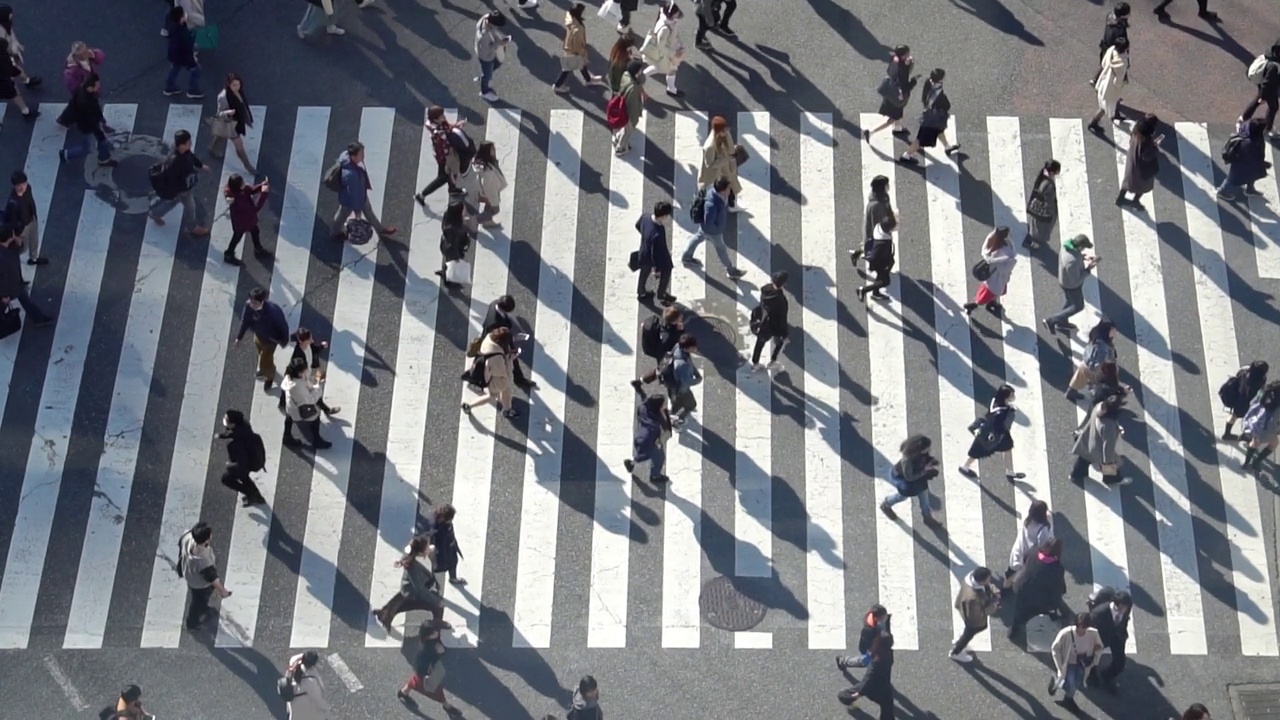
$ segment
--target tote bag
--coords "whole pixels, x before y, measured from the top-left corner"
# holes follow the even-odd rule
[[[470,284],[471,280],[471,264],[464,260],[458,260],[446,262],[445,278],[446,282],[461,284]]]

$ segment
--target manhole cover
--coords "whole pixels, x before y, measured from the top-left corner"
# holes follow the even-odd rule
[[[1051,619],[1046,615],[1038,615],[1027,622],[1025,630],[1026,649],[1031,652],[1042,652],[1046,653],[1051,651],[1052,644],[1061,628],[1061,624]]]
[[[169,145],[157,137],[122,132],[111,134],[112,156],[119,162],[116,168],[98,166],[96,152],[89,153],[84,160],[85,180],[99,198],[123,214],[142,214],[148,212],[153,191],[150,183],[149,170],[152,165],[165,159],[172,150]]]
[[[750,630],[762,621],[766,613],[766,606],[746,596],[736,587],[732,578],[722,576],[713,579],[705,584],[700,594],[700,606],[703,617],[712,626],[729,632],[738,632]]]
[[[1228,688],[1236,720],[1261,720],[1265,718],[1275,718],[1280,717],[1280,684],[1276,683],[1266,684],[1233,685]]]
[[[714,364],[737,364],[740,360],[739,338],[737,331],[731,322],[723,318],[711,315],[698,315],[690,314],[685,318],[686,330],[698,338],[698,353]]]

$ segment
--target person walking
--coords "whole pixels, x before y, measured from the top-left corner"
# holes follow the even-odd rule
[[[640,236],[640,244],[637,252],[639,259],[637,285],[637,299],[646,304],[655,299],[664,306],[672,304],[677,298],[668,292],[672,273],[674,266],[667,238],[667,229],[673,218],[673,205],[667,201],[659,201],[654,206],[651,214],[639,217],[635,226]],[[657,286],[656,293],[648,290],[648,282],[651,275],[657,276]]]
[[[269,293],[267,289],[259,287],[251,291],[241,314],[241,323],[232,347],[237,346],[248,331],[252,330],[256,354],[256,379],[262,380],[264,391],[269,392],[273,386],[276,373],[274,355],[278,348],[287,344],[290,333],[287,319],[283,310],[279,305],[269,300]]]
[[[712,49],[712,44],[706,38],[706,34],[711,28],[716,27],[716,0],[695,0],[694,5],[695,15],[698,25],[695,35],[695,47],[705,51]]]
[[[1082,484],[1092,466],[1101,469],[1103,484],[1114,487],[1128,485],[1132,479],[1118,475],[1122,457],[1118,448],[1119,440],[1123,433],[1118,419],[1123,403],[1122,397],[1113,395],[1097,405],[1090,412],[1087,427],[1081,431],[1070,452],[1076,457],[1069,479],[1076,484]]]
[[[1113,695],[1119,694],[1117,678],[1127,664],[1126,647],[1133,602],[1128,591],[1121,590],[1115,592],[1110,602],[1097,605],[1090,612],[1091,625],[1098,631],[1101,641],[1111,652],[1111,659],[1108,665],[1100,674],[1100,678],[1108,692]]]
[[[227,409],[222,419],[223,431],[218,433],[217,437],[228,441],[226,448],[228,457],[221,479],[222,484],[243,496],[242,503],[244,507],[266,504],[265,499],[251,477],[251,473],[263,470],[265,466],[265,450],[262,439],[254,430],[242,412],[236,409]]]
[[[465,193],[459,190],[450,194],[447,208],[441,220],[442,232],[440,243],[441,261],[440,269],[434,272],[442,279],[443,286],[452,290],[462,288],[461,283],[449,280],[448,275],[449,263],[464,262],[473,238],[470,227],[473,220],[466,212],[467,206]]]
[[[914,497],[925,525],[938,530],[943,526],[933,515],[931,494],[928,489],[928,483],[939,475],[939,461],[929,453],[933,442],[930,438],[919,434],[908,437],[900,446],[901,457],[892,467],[888,480],[896,491],[883,499],[879,505],[881,512],[891,520],[896,521],[898,517],[892,506]]]
[[[756,337],[751,357],[751,367],[754,372],[762,372],[767,368],[760,363],[760,357],[763,349],[767,343],[772,343],[768,367],[772,368],[777,365],[780,354],[788,342],[790,328],[788,320],[789,302],[784,292],[784,288],[789,278],[787,271],[779,271],[772,274],[770,282],[761,286],[761,298],[758,307],[760,320],[752,323],[752,330]]]
[[[114,713],[110,706],[102,713],[110,720],[154,720],[154,715],[147,713],[142,704],[142,689],[135,684],[131,684],[122,689],[114,706]]]
[[[1089,130],[1100,136],[1106,133],[1099,122],[1105,118],[1114,123],[1118,123],[1117,108],[1123,87],[1128,83],[1129,61],[1129,40],[1123,36],[1116,39],[1113,45],[1104,52],[1099,71],[1094,83],[1098,105],[1098,110],[1092,118],[1088,126]]]
[[[1050,158],[1042,167],[1032,185],[1026,209],[1027,217],[1027,232],[1022,242],[1022,247],[1032,250],[1038,250],[1042,244],[1048,243],[1056,222],[1058,211],[1057,204],[1056,179],[1061,171],[1060,162]]]
[[[634,35],[622,34],[613,44],[607,56],[607,66],[606,80],[611,97],[621,92],[623,79],[627,72],[628,67],[631,63],[639,60],[639,55]]]
[[[604,85],[604,78],[591,73],[588,66],[589,59],[585,25],[583,17],[586,5],[580,2],[573,4],[566,13],[564,18],[565,36],[562,46],[561,63],[561,71],[553,85],[554,92],[567,93],[569,87],[565,84],[571,74],[578,72],[587,85]]]
[[[874,279],[856,290],[857,298],[864,303],[868,293],[877,300],[888,301],[890,297],[880,292],[891,284],[890,274],[896,262],[896,256],[893,238],[893,233],[897,226],[896,217],[891,213],[880,221],[873,231],[866,257],[868,266],[867,273],[874,275]]]
[[[878,636],[873,643],[870,652],[871,658],[867,671],[859,683],[838,693],[838,698],[843,705],[851,706],[864,697],[879,706],[879,720],[891,720],[895,717],[894,708],[894,690],[892,682],[893,652],[893,635],[886,633]]]
[[[0,298],[4,298],[4,307],[16,299],[26,314],[27,320],[37,327],[49,325],[56,319],[53,315],[48,314],[35,303],[30,297],[27,284],[22,275],[21,262],[23,241],[17,228],[11,225],[2,225],[0,229]]]
[[[570,708],[565,720],[603,720],[603,712],[599,705],[599,690],[597,680],[591,675],[585,675],[580,680],[571,699]]]
[[[1089,410],[1113,395],[1126,400],[1132,388],[1120,381],[1117,362],[1110,360],[1101,363],[1093,369],[1090,381],[1091,395],[1088,406]],[[1085,417],[1073,432],[1073,440],[1089,425],[1089,413],[1087,411]]]
[[[323,394],[323,377],[309,373],[305,360],[298,357],[290,360],[281,383],[281,391],[286,400],[282,443],[285,447],[296,448],[301,444],[293,435],[292,429],[296,422],[310,438],[314,450],[323,450],[331,447],[332,443],[323,439],[320,433],[320,406]]]
[[[500,98],[492,89],[491,84],[494,72],[501,66],[505,58],[506,50],[512,38],[501,33],[500,29],[506,26],[507,18],[498,10],[494,10],[481,16],[476,25],[474,45],[474,50],[480,66],[480,96],[489,103],[497,102]]]
[[[29,89],[34,90],[42,86],[42,78],[28,75],[25,70],[25,48],[16,35],[13,8],[4,3],[0,7],[0,40],[7,41],[7,54],[12,64],[18,71],[16,75],[7,75],[3,77],[15,78]]]
[[[625,117],[618,126],[610,125],[612,132],[612,144],[616,156],[623,156],[631,150],[630,138],[642,117],[645,96],[644,86],[645,82],[644,63],[638,60],[632,60],[627,66],[622,76],[619,93],[622,97],[622,105],[625,109]]]
[[[485,394],[479,398],[470,402],[463,402],[461,408],[464,414],[471,415],[473,408],[496,400],[506,418],[513,419],[519,416],[519,412],[513,407],[513,366],[518,350],[515,346],[511,331],[504,327],[497,327],[486,335],[473,362],[472,383],[485,389]],[[483,376],[477,378],[476,372]]]
[[[1115,202],[1117,206],[1128,203],[1136,210],[1145,212],[1145,208],[1140,201],[1142,196],[1153,189],[1160,166],[1159,145],[1164,138],[1164,134],[1155,134],[1159,122],[1157,116],[1149,113],[1135,123],[1131,136],[1126,161],[1123,181]],[[1134,197],[1131,201],[1126,199],[1126,193],[1132,193]]]
[[[696,337],[688,332],[680,336],[676,347],[671,353],[669,361],[663,364],[658,374],[660,381],[666,389],[667,395],[670,402],[668,415],[673,428],[682,428],[689,415],[697,409],[697,403],[691,389],[703,381],[703,376],[691,360],[698,346]]]
[[[945,72],[942,68],[937,68],[932,71],[923,88],[922,97],[925,109],[920,120],[919,128],[909,147],[899,158],[899,162],[910,165],[918,165],[920,161],[918,155],[921,149],[935,147],[940,138],[947,156],[955,154],[960,148],[959,143],[949,145],[946,133],[951,110],[951,103],[943,87]]]
[[[1090,81],[1090,86],[1095,86],[1102,69],[1102,62],[1108,50],[1113,47],[1120,38],[1124,38],[1128,42],[1129,17],[1132,10],[1128,2],[1121,1],[1116,3],[1112,11],[1108,13],[1104,27],[1104,32],[1099,44],[1099,54],[1098,63],[1093,76]]]
[[[470,165],[470,172],[464,174],[459,180],[467,194],[467,207],[475,208],[479,225],[486,228],[495,228],[501,226],[496,217],[502,206],[502,195],[508,186],[508,182],[500,167],[496,152],[496,145],[491,141],[486,141],[479,144]]]
[[[228,142],[232,145],[245,170],[251,175],[256,175],[257,171],[247,155],[244,143],[244,137],[247,131],[254,123],[253,115],[243,88],[243,79],[234,72],[227,75],[223,88],[217,96],[217,109],[212,125],[212,139],[209,149],[210,156],[219,159],[224,157],[225,147]]]
[[[660,10],[657,21],[648,34],[640,50],[640,55],[648,65],[643,69],[646,76],[660,74],[665,76],[667,94],[672,97],[683,97],[684,93],[676,87],[676,75],[685,58],[686,50],[679,34],[679,20],[683,17],[683,13],[674,0],[665,0]]]
[[[394,565],[402,571],[400,589],[381,607],[370,612],[388,633],[394,617],[402,612],[425,609],[431,613],[431,625],[437,629],[452,629],[451,625],[443,620],[444,602],[439,593],[435,575],[432,571],[434,549],[430,544],[430,537],[424,533],[414,536],[404,550],[404,554]]]
[[[10,51],[9,41],[0,37],[0,100],[11,102],[14,106],[18,108],[23,118],[29,122],[34,121],[40,114],[39,110],[30,107],[18,89],[15,79],[23,74],[21,68],[14,64]]]
[[[506,328],[510,333],[515,342],[523,343],[529,339],[529,334],[520,331],[513,314],[516,307],[515,299],[508,294],[504,294],[490,304],[482,325],[482,336],[487,336],[499,327]],[[538,384],[528,379],[525,375],[517,353],[512,359],[513,380],[516,386],[527,391],[538,389]]]
[[[306,39],[323,27],[329,35],[340,36],[345,34],[346,30],[335,23],[335,12],[332,0],[307,0],[308,6],[305,13],[296,29],[296,34],[301,41]]]
[[[35,266],[48,264],[48,259],[41,256],[39,242],[40,238],[36,204],[33,198],[28,177],[22,170],[15,170],[11,175],[12,190],[4,208],[4,216],[7,224],[17,232],[26,248],[28,265]]]
[[[892,126],[894,135],[905,138],[910,135],[910,131],[903,123],[904,114],[912,93],[918,81],[918,75],[913,75],[914,59],[906,44],[895,47],[888,64],[885,75],[877,90],[881,98],[881,102],[878,113],[885,118],[884,122],[874,128],[864,129],[862,135],[864,142],[870,142],[870,136],[881,130]]]
[[[1236,132],[1229,141],[1223,152],[1224,160],[1229,166],[1222,183],[1217,187],[1217,197],[1232,201],[1235,197],[1233,190],[1243,186],[1245,194],[1255,196],[1260,194],[1255,186],[1255,182],[1266,177],[1270,165],[1266,160],[1266,121],[1259,117],[1237,124]]]
[[[948,653],[948,657],[956,662],[967,663],[973,660],[973,656],[967,649],[968,644],[980,633],[988,629],[990,616],[997,610],[1000,604],[1000,591],[994,579],[994,575],[990,569],[980,566],[967,574],[961,583],[953,606],[959,614],[964,626],[962,632]]]
[[[1044,542],[1014,577],[1011,584],[1016,595],[1013,618],[1008,627],[1008,637],[1012,640],[1024,632],[1026,623],[1038,615],[1045,614],[1055,621],[1059,619],[1065,606],[1063,599],[1067,591],[1064,569],[1061,563],[1062,539],[1056,538]]]
[[[98,165],[102,167],[115,167],[119,163],[112,158],[112,146],[107,136],[108,129],[100,100],[100,79],[96,72],[90,72],[85,77],[80,87],[73,93],[72,98],[56,121],[65,128],[74,128],[81,136],[79,143],[69,143],[68,147],[59,150],[59,160],[63,163],[89,155],[93,138],[96,142]]]
[[[1193,703],[1182,715],[1180,720],[1212,720],[1210,713],[1206,706],[1200,703]]]
[[[714,181],[704,197],[702,219],[696,232],[691,236],[681,257],[682,264],[691,265],[703,265],[702,261],[698,260],[693,254],[705,239],[714,249],[728,277],[734,280],[742,278],[746,273],[734,266],[728,252],[723,236],[730,209],[728,204],[731,197],[731,181],[724,176]]]
[[[732,212],[740,211],[738,200],[742,189],[738,176],[738,160],[740,149],[729,130],[727,121],[721,116],[713,116],[710,122],[711,131],[704,143],[698,181],[701,186],[712,186],[720,179],[727,179],[729,183],[728,206]]]
[[[1208,10],[1208,0],[1197,0],[1198,10],[1198,17],[1213,24],[1219,20],[1217,13]],[[1173,0],[1162,0],[1153,11],[1159,21],[1163,23],[1170,22],[1170,17],[1166,8]]]
[[[194,191],[201,172],[208,172],[209,168],[192,151],[192,136],[187,130],[178,130],[173,137],[174,152],[163,162],[159,177],[153,177],[153,189],[157,188],[155,200],[151,203],[148,214],[152,221],[162,227],[165,223],[164,216],[180,203],[183,207],[184,214],[191,216],[194,224],[189,231],[192,236],[205,236],[210,232],[204,207],[195,199]]]
[[[433,510],[428,523],[428,534],[435,553],[432,571],[436,576],[437,586],[439,586],[440,575],[447,574],[449,583],[458,586],[466,585],[466,581],[458,576],[457,567],[463,555],[457,540],[454,528],[454,520],[456,516],[456,509],[447,502],[438,506]]]
[[[649,480],[652,485],[669,483],[669,477],[664,474],[666,457],[665,444],[673,429],[670,417],[666,407],[667,399],[664,395],[655,394],[642,398],[637,410],[637,421],[631,456],[622,462],[628,473],[634,475],[636,464],[649,461]]]
[[[179,538],[178,575],[186,581],[189,592],[189,601],[184,625],[188,631],[198,631],[208,618],[210,600],[215,593],[224,600],[232,594],[225,586],[219,574],[216,555],[211,545],[212,528],[201,520]]]
[[[1103,318],[1089,331],[1083,356],[1075,368],[1065,395],[1066,399],[1071,402],[1078,402],[1082,396],[1080,391],[1094,384],[1094,378],[1100,365],[1106,362],[1116,362],[1117,354],[1114,343],[1118,330],[1111,320]]]
[[[469,138],[461,128],[465,125],[465,120],[460,120],[455,124],[448,122],[443,106],[433,105],[427,109],[425,125],[429,130],[435,159],[437,163],[437,176],[414,196],[415,201],[424,207],[426,197],[445,185],[449,185],[449,191],[452,192],[457,188],[449,171],[449,156],[451,152],[465,152],[466,143],[462,143],[460,138],[455,137],[452,132],[456,127],[469,142]],[[462,145],[455,149],[453,145]]]
[[[447,651],[441,640],[439,626],[426,621],[419,626],[418,636],[419,648],[413,663],[413,672],[404,685],[396,693],[397,698],[403,703],[409,706],[417,706],[409,693],[417,692],[441,704],[442,709],[451,717],[460,717],[463,713],[450,703],[443,691],[443,682],[445,675],[445,667],[442,660]]]
[[[1248,444],[1242,467],[1256,473],[1261,471],[1261,464],[1274,450],[1280,442],[1280,411],[1280,381],[1274,381],[1267,384],[1251,405],[1244,417],[1242,425],[1248,437]]]
[[[328,350],[328,343],[324,341],[315,341],[312,333],[307,327],[300,327],[291,337],[294,343],[290,359],[290,363],[301,360],[309,370],[309,379],[312,383],[321,384],[324,378],[322,366],[322,354]],[[339,406],[328,406],[321,396],[314,404],[327,418],[337,414],[342,410]],[[286,393],[281,392],[278,408],[282,410],[286,407]]]
[[[876,228],[886,219],[895,214],[891,204],[891,198],[889,194],[889,178],[880,174],[871,180],[867,204],[864,213],[863,245],[850,251],[851,259],[856,268],[858,262],[870,251],[874,238]]]
[[[177,84],[179,76],[184,69],[188,72],[188,88],[185,96],[191,99],[202,99],[204,95],[200,88],[200,82],[202,71],[196,50],[194,37],[189,24],[189,19],[184,9],[179,5],[171,9],[166,27],[168,31],[167,42],[167,58],[170,68],[165,80],[164,95],[175,96],[182,93]]]
[[[1280,133],[1276,132],[1274,126],[1277,113],[1280,108],[1280,40],[1278,40],[1264,53],[1254,60],[1250,67],[1250,78],[1254,80],[1256,85],[1256,94],[1243,111],[1238,119],[1238,124],[1252,119],[1255,112],[1262,105],[1266,105],[1265,126],[1270,139],[1280,139]],[[1253,73],[1254,66],[1261,59],[1262,65],[1257,74]]]
[[[1268,383],[1269,363],[1259,359],[1240,369],[1219,388],[1218,395],[1224,406],[1228,411],[1228,418],[1222,436],[1224,441],[1235,441],[1240,438],[1233,431],[1235,422],[1246,415],[1254,399]]]
[[[1063,242],[1059,252],[1058,273],[1058,280],[1064,296],[1064,304],[1060,311],[1043,319],[1042,323],[1050,334],[1062,331],[1076,331],[1077,326],[1069,322],[1070,318],[1085,309],[1083,285],[1099,261],[1091,251],[1093,247],[1091,240],[1086,235],[1080,234],[1069,240]]]
[[[870,607],[864,617],[864,621],[860,632],[856,655],[841,655],[836,658],[836,667],[843,671],[849,668],[862,668],[869,664],[871,657],[870,651],[875,639],[885,634],[891,634],[891,615],[884,606],[877,603]]]
[[[1093,673],[1100,662],[1104,645],[1097,629],[1093,628],[1089,613],[1081,612],[1076,615],[1073,624],[1060,630],[1051,646],[1051,653],[1057,674],[1051,678],[1049,686],[1051,694],[1062,688],[1064,695],[1060,705],[1074,713],[1081,711],[1074,699],[1075,693],[1084,686],[1087,678]]]
[[[998,226],[989,234],[982,245],[981,258],[988,274],[980,283],[973,301],[964,304],[964,310],[969,316],[980,304],[997,317],[1002,315],[1003,307],[999,300],[1007,293],[1008,282],[1018,259],[1017,254],[1009,241],[1010,229],[1006,226]]]
[[[630,384],[639,396],[644,396],[643,386],[656,381],[663,364],[677,345],[680,337],[684,330],[683,313],[678,307],[668,306],[659,314],[654,314],[642,324],[640,344],[642,353],[656,361],[655,367],[640,378],[632,380]]]
[[[1028,508],[1027,515],[1020,525],[1010,552],[1008,564],[1005,574],[1005,581],[1004,591],[1012,592],[1012,579],[1035,555],[1039,548],[1055,537],[1052,522],[1052,516],[1047,503],[1042,500],[1034,500]]]
[[[237,256],[236,250],[244,235],[248,234],[254,247],[255,256],[263,259],[271,257],[271,253],[262,245],[258,217],[268,198],[270,187],[268,182],[249,185],[240,174],[231,174],[222,193],[228,204],[228,213],[232,227],[232,237],[223,255],[224,262],[238,266],[243,264]]]
[[[74,96],[76,90],[80,88],[90,73],[95,73],[105,60],[105,54],[102,50],[90,47],[82,41],[75,41],[71,47],[70,52],[66,59],[62,76],[63,84],[70,96]]]
[[[290,678],[293,686],[293,698],[287,702],[288,720],[330,720],[331,707],[325,697],[325,686],[316,668],[319,661],[318,653],[314,651],[306,651],[290,657],[285,675]]]
[[[368,193],[371,188],[371,183],[366,169],[364,165],[365,151],[363,144],[357,141],[350,144],[337,161],[340,184],[338,195],[339,205],[334,218],[331,237],[339,242],[347,238],[346,228],[348,220],[354,216],[366,220],[380,236],[392,236],[397,232],[396,228],[382,225],[369,203]]]
[[[971,468],[973,463],[999,453],[1003,455],[1005,462],[1005,478],[1010,483],[1026,477],[1025,473],[1015,472],[1011,450],[1015,447],[1011,433],[1017,411],[1014,402],[1016,398],[1014,388],[1007,384],[1002,384],[996,391],[986,414],[970,426],[970,430],[975,436],[968,451],[966,461],[958,468],[961,474],[975,480],[979,478],[978,473]]]

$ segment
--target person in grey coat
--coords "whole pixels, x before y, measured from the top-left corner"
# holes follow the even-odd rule
[[[1256,181],[1265,177],[1269,167],[1265,159],[1266,141],[1266,120],[1262,118],[1254,118],[1238,125],[1236,133],[1240,140],[1233,140],[1236,149],[1228,161],[1227,175],[1217,189],[1218,197],[1229,200],[1235,197],[1233,190],[1243,186],[1245,195],[1259,195],[1254,185]]]
[[[1078,327],[1069,322],[1070,318],[1085,308],[1083,286],[1089,275],[1098,263],[1098,258],[1090,252],[1093,247],[1091,241],[1086,235],[1080,234],[1070,240],[1063,242],[1059,255],[1058,279],[1064,295],[1064,305],[1060,311],[1042,320],[1045,327],[1051,334],[1060,331],[1075,331]]]
[[[287,674],[294,679],[295,696],[288,704],[289,720],[329,720],[331,708],[324,695],[324,684],[316,669],[319,658],[315,651],[308,651],[291,657]]]
[[[1124,178],[1115,202],[1117,206],[1129,203],[1135,210],[1144,211],[1144,207],[1140,201],[1142,196],[1153,189],[1160,165],[1159,154],[1159,145],[1164,138],[1164,134],[1156,134],[1159,121],[1156,115],[1148,113],[1134,124],[1126,160]],[[1132,193],[1134,197],[1131,201],[1126,199],[1126,193]]]
[[[1061,170],[1060,162],[1050,158],[1043,166],[1032,185],[1027,207],[1027,233],[1022,242],[1022,247],[1034,250],[1039,249],[1042,243],[1048,243],[1057,218],[1057,205],[1056,178]]]
[[[1090,467],[1100,468],[1104,483],[1110,486],[1118,486],[1130,483],[1131,479],[1118,476],[1121,459],[1118,443],[1123,433],[1118,417],[1123,406],[1123,397],[1115,395],[1094,406],[1091,412],[1087,426],[1081,431],[1072,448],[1075,460],[1070,477],[1073,482],[1082,483],[1088,474]]]

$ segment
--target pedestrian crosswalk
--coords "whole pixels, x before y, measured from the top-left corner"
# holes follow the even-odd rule
[[[921,170],[900,167],[892,135],[859,136],[878,117],[742,112],[728,119],[750,159],[740,169],[742,207],[725,235],[745,280],[729,281],[709,252],[703,271],[677,265],[671,285],[703,350],[695,420],[669,443],[666,488],[626,473],[636,399],[628,381],[649,367],[638,351],[638,327],[650,312],[637,303],[627,257],[637,244],[635,220],[661,198],[676,200],[673,254],[686,242],[708,114],[684,111],[646,115],[627,155],[614,156],[600,119],[578,110],[552,110],[547,118],[502,108],[469,118],[472,137],[494,142],[508,185],[495,220],[473,243],[473,283],[460,293],[439,286],[441,193],[419,207],[410,196],[437,174],[430,140],[416,115],[392,108],[255,107],[246,154],[273,182],[262,230],[274,261],[223,264],[230,224],[213,181],[197,191],[215,218],[210,241],[181,234],[178,207],[162,227],[133,214],[57,159],[64,135],[49,107],[35,123],[25,164],[42,220],[43,252],[52,261],[32,277],[32,298],[58,311],[57,323],[0,340],[0,648],[177,647],[200,641],[182,630],[185,584],[174,573],[177,537],[199,518],[210,523],[226,587],[212,641],[217,647],[399,647],[406,618],[388,634],[367,613],[399,587],[393,564],[429,506],[454,504],[465,585],[445,585],[449,645],[545,648],[844,648],[855,643],[863,609],[875,601],[889,607],[898,649],[942,649],[961,628],[950,599],[976,564],[1002,571],[1019,521],[1035,498],[1053,507],[1075,605],[1094,584],[1129,587],[1137,600],[1130,649],[1145,655],[1277,656],[1272,508],[1280,482],[1241,471],[1239,448],[1218,442],[1217,386],[1245,361],[1268,358],[1272,281],[1280,276],[1276,180],[1258,182],[1261,195],[1235,205],[1215,199],[1216,149],[1230,129],[1177,122],[1163,144],[1165,166],[1143,212],[1113,206],[1129,136],[1118,128],[1111,144],[1089,136],[1079,118],[957,117],[948,130],[968,155],[929,158]],[[991,225],[1008,225],[1020,240],[1028,183],[1047,158],[1060,160],[1058,235],[1089,234],[1104,260],[1076,322],[1084,328],[1105,314],[1121,327],[1120,363],[1135,390],[1123,444],[1132,485],[1116,490],[1068,482],[1070,432],[1084,415],[1060,396],[1082,337],[1050,338],[1037,323],[1061,302],[1053,249],[1019,255],[1002,319],[961,309],[977,285],[968,272]],[[240,306],[256,285],[329,345],[325,396],[343,410],[323,427],[333,447],[314,455],[282,447],[276,398],[254,383],[249,348],[232,346]],[[494,298],[511,293],[531,337],[521,358],[538,384],[512,422],[488,408],[459,414],[464,349]],[[890,302],[862,307],[846,251],[861,243],[861,207],[876,175],[887,175],[902,224]],[[400,233],[360,247],[326,239],[336,199],[320,185],[324,169],[355,138],[365,144],[372,210]],[[901,441],[914,432],[931,436],[945,471],[932,488],[949,531],[934,534],[903,508],[895,522],[875,510]],[[1004,382],[1017,389],[1014,465],[1027,479],[1006,483],[998,457],[976,482],[956,473],[970,442],[965,428]],[[268,467],[255,478],[269,504],[245,511],[219,482],[224,450],[214,436],[225,408],[242,408],[267,442]],[[780,269],[790,274],[792,340],[773,376],[741,371],[759,286]],[[209,140],[200,105],[106,106],[119,137],[192,131],[200,148]],[[716,608],[702,588],[718,576],[734,577],[740,603],[763,606],[764,620],[730,633],[732,604]],[[223,183],[242,167],[232,156],[204,177]],[[121,163],[115,182],[127,190],[146,167]],[[982,634],[970,646],[982,652],[1008,645]]]

